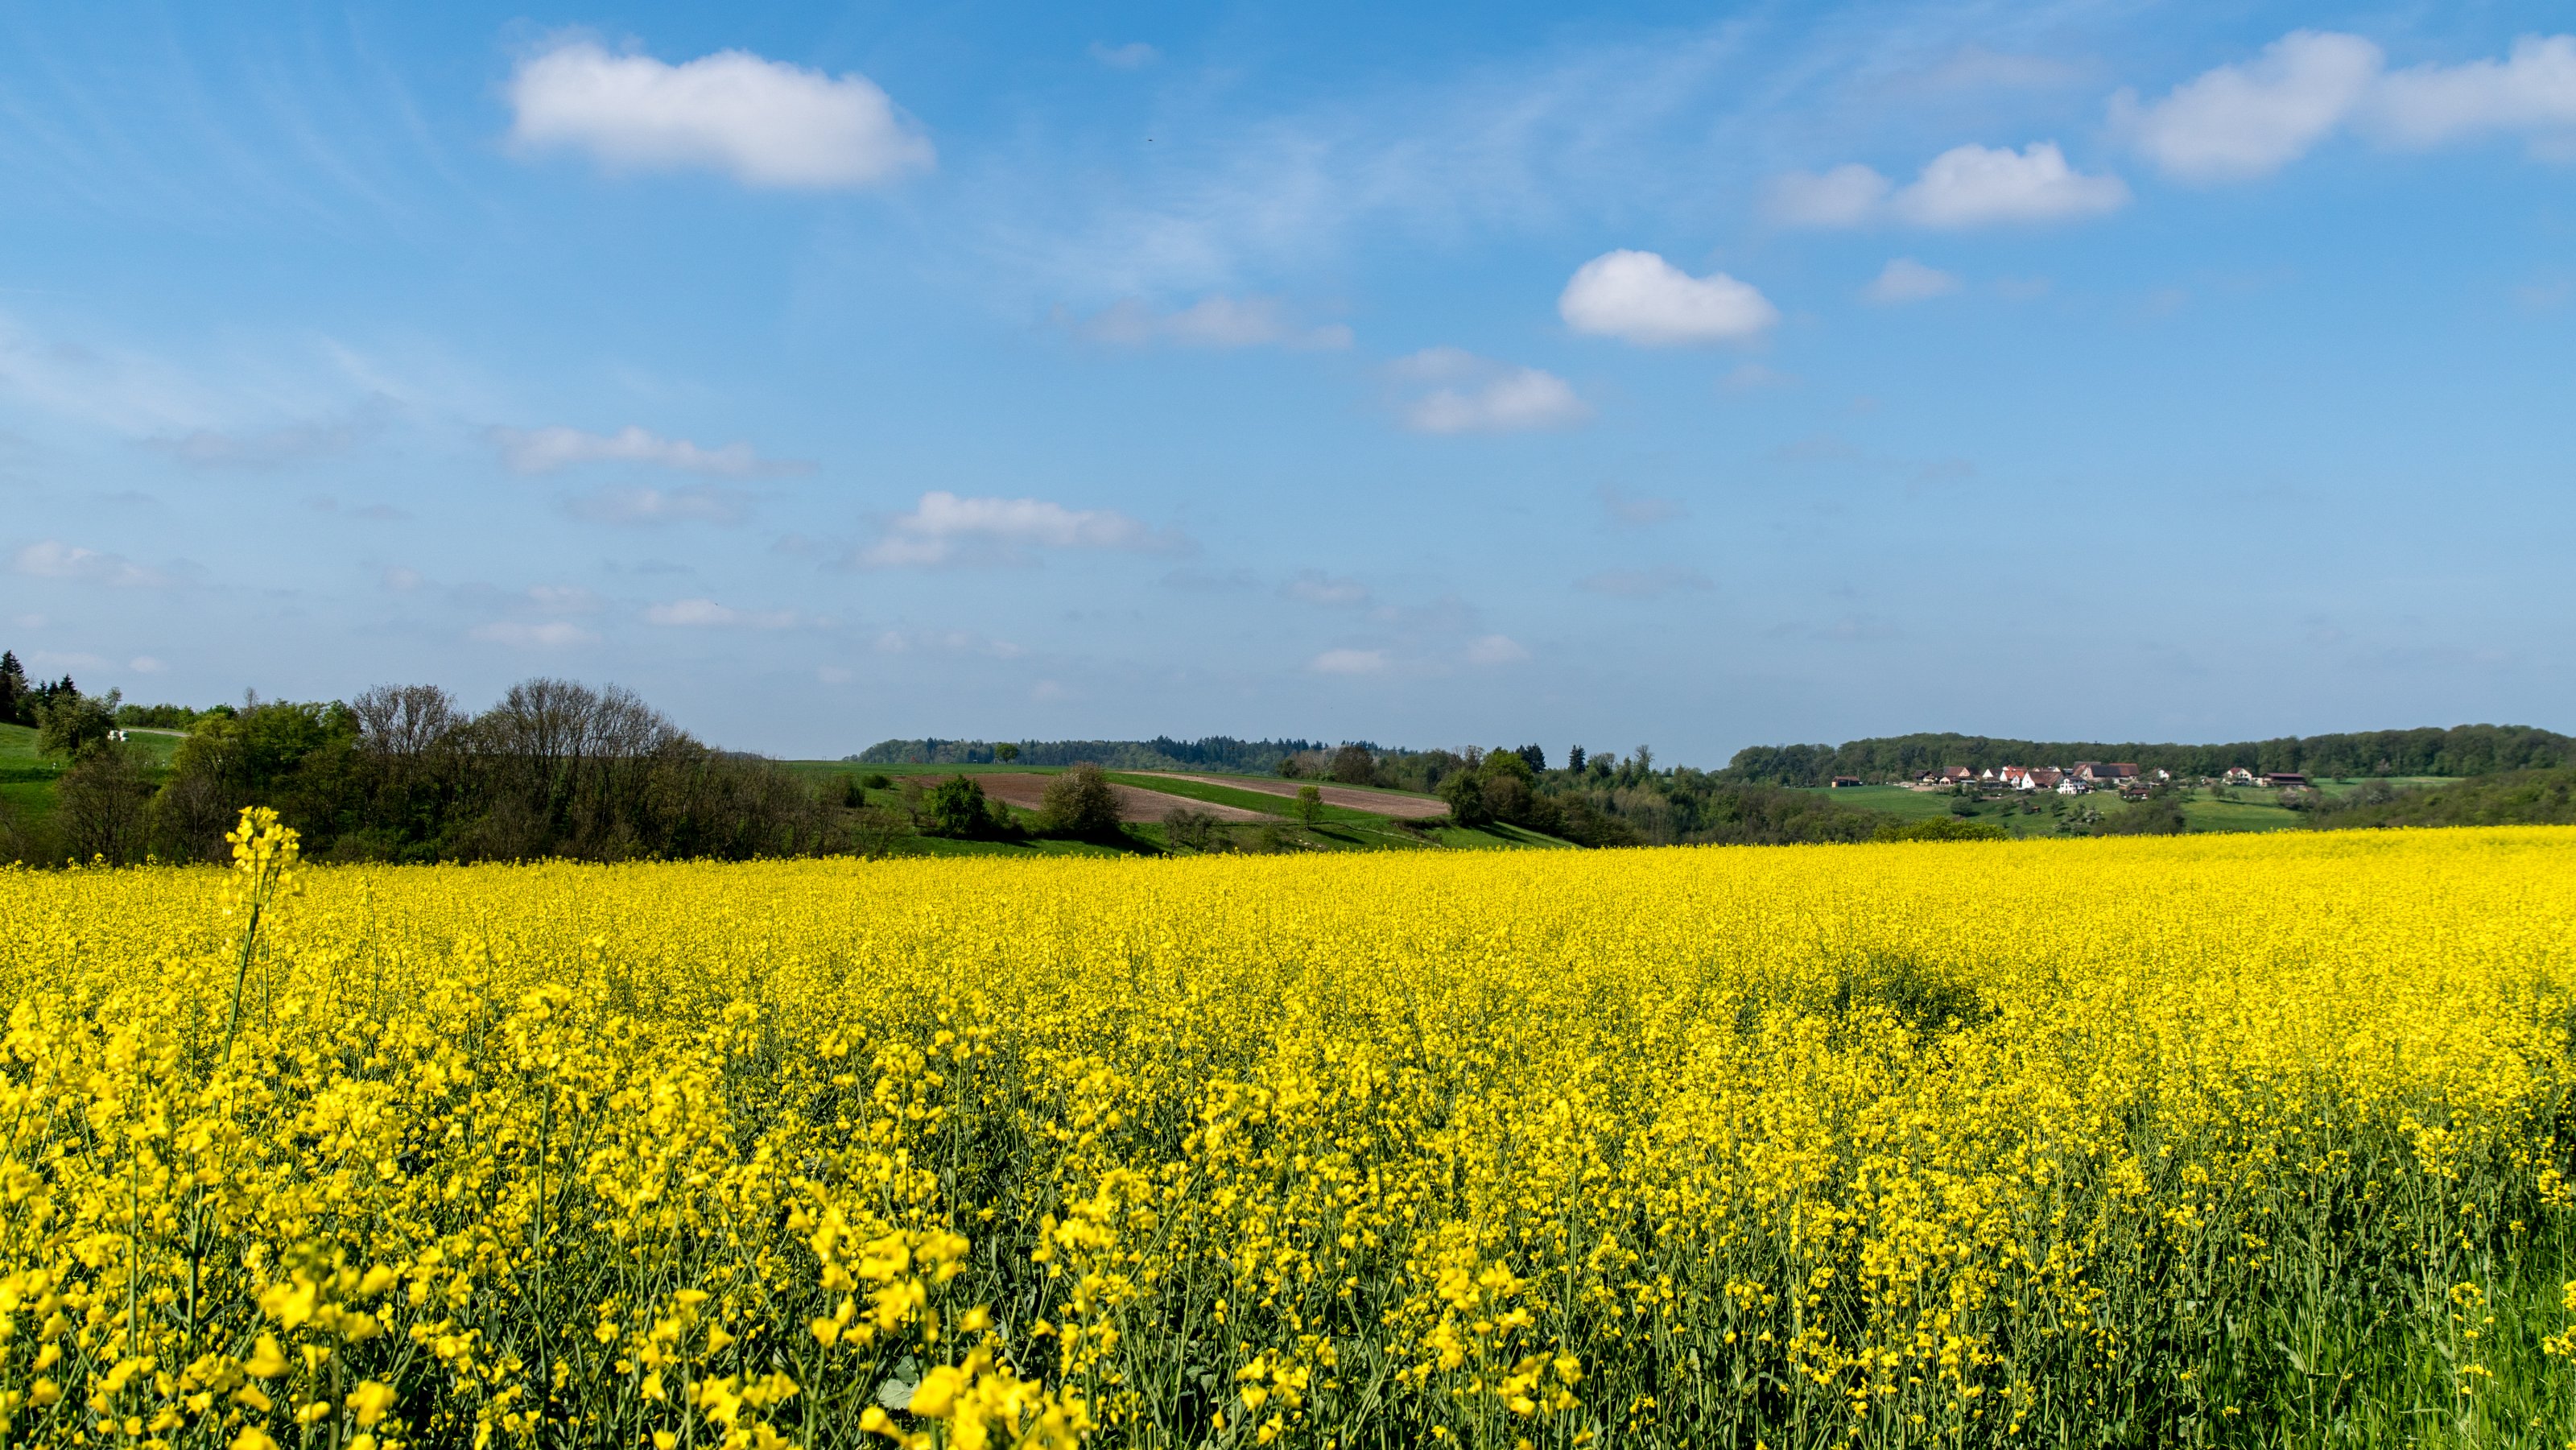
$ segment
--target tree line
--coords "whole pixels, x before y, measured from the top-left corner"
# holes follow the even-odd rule
[[[221,860],[224,834],[247,804],[270,805],[303,834],[308,855],[324,860],[459,861],[558,857],[597,860],[692,857],[726,859],[817,854],[848,848],[854,814],[770,761],[718,750],[689,735],[628,690],[539,677],[516,684],[491,708],[472,714],[436,685],[380,686],[345,702],[259,701],[198,712],[165,768],[137,746],[108,738],[122,706],[115,696],[55,695],[38,715],[39,744],[66,759],[49,821],[0,820],[0,855],[25,860]]]
[[[2576,765],[2576,738],[2532,727],[2477,724],[2443,728],[2356,732],[2208,745],[2037,741],[1944,733],[1863,739],[1838,745],[1755,746],[1738,751],[1721,774],[1727,781],[1808,788],[1826,785],[1837,775],[1872,780],[1909,779],[1953,765],[1979,770],[2010,765],[2066,765],[2077,761],[2130,762],[2188,778],[2220,776],[2233,767],[2263,772],[2300,772],[2325,779],[2412,776],[2480,776],[2508,771]]]
[[[1271,774],[1286,759],[1331,748],[1303,738],[1247,741],[1228,736],[1210,736],[1191,741],[1159,736],[1151,740],[1070,740],[1002,742],[929,738],[882,741],[844,759],[856,765],[983,765],[1012,763],[1056,768],[1088,763],[1119,771],[1204,771],[1241,774]],[[1363,742],[1358,747],[1375,753],[1403,754]]]

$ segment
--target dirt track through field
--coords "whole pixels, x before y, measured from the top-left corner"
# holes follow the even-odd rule
[[[1333,784],[1275,779],[1193,775],[1163,772],[1149,773],[1165,777],[1293,798],[1303,784],[1317,784],[1323,803],[1400,819],[1424,819],[1447,815],[1450,809],[1444,802],[1434,799],[1377,792]]]
[[[1179,796],[1113,783],[1110,787],[1118,799],[1121,821],[1132,823],[1161,822],[1173,809],[1182,808],[1203,812],[1225,822],[1251,822],[1275,820],[1275,816],[1233,806],[1200,802]],[[1000,799],[1013,806],[1031,810],[1040,809],[1045,786],[1057,777],[1033,773],[995,772],[975,775],[987,796]]]

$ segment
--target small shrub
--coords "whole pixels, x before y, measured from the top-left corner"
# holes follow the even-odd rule
[[[1227,844],[1229,834],[1216,816],[1208,812],[1188,807],[1179,807],[1168,812],[1164,818],[1167,838],[1173,846],[1184,846],[1203,853],[1221,849]]]
[[[1005,808],[987,799],[978,781],[962,773],[938,785],[929,792],[924,808],[926,833],[960,839],[991,839],[1017,832]]]
[[[1049,782],[1042,797],[1041,818],[1047,830],[1057,834],[1081,838],[1095,838],[1117,834],[1120,827],[1119,803],[1115,792],[1097,765],[1082,762],[1066,769]]]
[[[1319,787],[1312,785],[1300,786],[1295,799],[1295,814],[1302,825],[1312,828],[1321,823],[1323,806]]]

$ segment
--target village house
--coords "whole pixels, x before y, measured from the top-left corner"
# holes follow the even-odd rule
[[[2308,788],[2311,783],[2308,775],[2302,772],[2267,772],[2263,778],[2263,782],[2267,787],[2280,788]]]
[[[1860,777],[1847,775],[1837,775],[1830,778],[1830,788],[1838,789],[1862,786],[1863,782]]]
[[[2250,770],[2243,767],[2231,767],[2222,778],[2225,784],[2231,786],[2252,786],[2258,783],[2257,777]]]

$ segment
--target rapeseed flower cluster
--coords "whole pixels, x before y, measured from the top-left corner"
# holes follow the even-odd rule
[[[2567,1144],[2576,832],[2544,829],[2089,842],[1196,860],[305,869],[274,819],[244,819],[235,867],[0,874],[0,1444],[388,1450],[447,1445],[858,1446],[2208,1444],[2378,1435],[2561,1444],[2570,1410]]]

